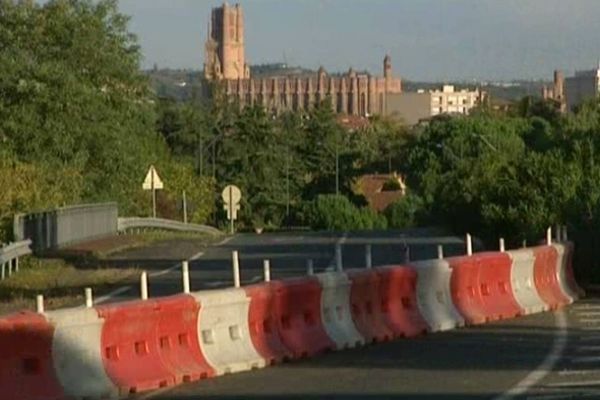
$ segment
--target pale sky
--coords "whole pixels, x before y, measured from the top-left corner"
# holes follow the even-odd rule
[[[317,69],[321,64],[329,71],[346,71],[350,66],[380,74],[383,58],[386,52],[391,55],[395,72],[407,79],[432,81],[471,80],[550,79],[554,68],[562,68],[569,74],[576,69],[591,69],[597,65],[600,54],[600,0],[240,0],[245,12],[246,40],[246,57],[251,64],[286,61],[291,65],[299,65]],[[223,3],[215,0],[120,0],[121,11],[132,17],[130,29],[138,35],[144,56],[143,68],[150,68],[155,63],[162,67],[202,69],[206,27],[211,8]]]

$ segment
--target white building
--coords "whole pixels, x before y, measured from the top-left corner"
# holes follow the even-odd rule
[[[444,85],[441,90],[429,91],[431,98],[431,115],[433,116],[441,114],[468,114],[470,110],[478,104],[480,97],[480,91],[478,90],[473,91],[465,90],[456,91],[454,86],[450,85]]]
[[[596,97],[600,94],[600,65],[596,69],[585,71],[577,71],[573,77],[569,77],[565,79],[565,85],[564,89],[567,105],[567,110],[573,110],[573,108],[579,105],[585,100]]]
[[[388,95],[388,103],[386,111],[386,115],[395,115],[400,117],[409,125],[413,125],[421,121],[437,115],[446,114],[468,114],[475,106],[479,105],[485,93],[479,90],[464,90],[456,91],[454,86],[450,85],[445,85],[440,89],[427,91],[421,90],[417,92],[404,92],[400,94]]]

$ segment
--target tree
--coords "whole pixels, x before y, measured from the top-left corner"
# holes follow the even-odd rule
[[[118,13],[116,0],[103,0],[99,2],[56,0],[41,5],[33,2],[1,1],[0,6],[0,118],[0,135],[20,161],[33,164],[42,163],[48,166],[48,170],[73,169],[84,178],[80,198],[87,201],[117,200],[125,213],[141,212],[144,208],[135,200],[141,190],[140,181],[149,165],[167,156],[167,150],[161,138],[156,135],[154,127],[155,117],[153,99],[146,79],[139,69],[140,52],[134,38],[127,30],[127,18]]]
[[[286,200],[285,189],[285,163],[286,151],[281,131],[277,130],[272,119],[261,106],[252,106],[244,109],[234,124],[231,134],[223,139],[219,163],[219,179],[224,182],[238,185],[244,194],[241,213],[242,219],[247,225],[279,225],[284,217]]]

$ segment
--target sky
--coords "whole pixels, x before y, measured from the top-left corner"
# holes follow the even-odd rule
[[[383,57],[388,52],[392,58],[394,73],[410,80],[432,81],[473,80],[551,79],[553,69],[563,69],[568,75],[577,70],[597,67],[600,54],[600,0],[240,0],[245,16],[246,40],[246,57],[251,64],[282,62],[316,69],[322,65],[329,71],[346,71],[351,67],[381,75]],[[211,8],[220,5],[223,1],[205,0],[120,0],[120,12],[131,16],[130,30],[137,35],[144,55],[143,68],[151,68],[155,63],[160,67],[202,69],[207,26]]]

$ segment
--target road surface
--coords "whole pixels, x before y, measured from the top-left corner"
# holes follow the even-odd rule
[[[343,268],[365,268],[365,247],[367,243],[371,244],[373,265],[400,264],[405,261],[407,246],[409,250],[409,257],[412,261],[437,257],[437,245],[443,245],[445,256],[464,254],[465,246],[462,238],[441,236],[431,229],[412,229],[414,230],[353,233],[283,233],[258,235],[252,234],[242,234],[227,238],[220,245],[208,247],[194,245],[191,240],[167,241],[148,248],[130,250],[115,254],[108,259],[107,264],[113,266],[135,266],[148,271],[150,278],[150,292],[154,297],[179,293],[182,289],[180,260],[194,258],[190,263],[190,271],[192,290],[210,289],[231,286],[233,282],[231,257],[234,250],[239,251],[240,259],[242,284],[255,283],[263,278],[263,260],[268,259],[271,265],[271,279],[305,275],[307,259],[313,260],[315,272],[323,271],[334,266],[335,247],[338,243],[342,248]],[[138,288],[136,287],[117,299],[138,296]]]
[[[462,400],[485,399],[499,400],[520,399],[539,400],[600,399],[600,300],[591,298],[554,313],[544,313],[485,325],[432,334],[414,339],[404,339],[329,354],[313,359],[292,362],[260,370],[231,375],[139,395],[135,399],[177,400],[216,399],[368,399]],[[262,259],[270,259],[273,279],[306,273],[305,260],[313,258],[317,272],[334,266],[334,245],[342,244],[344,268],[364,268],[365,242],[375,243],[372,248],[374,265],[403,263],[405,246],[409,244],[411,260],[436,257],[438,244],[443,244],[446,255],[464,254],[464,244],[460,238],[438,237],[425,230],[399,233],[351,234],[327,234],[307,233],[235,236],[218,246],[202,249],[195,248],[188,243],[166,243],[151,249],[132,250],[112,257],[116,266],[132,262],[149,270],[151,278],[150,295],[166,295],[181,291],[181,276],[175,260],[196,256],[191,263],[192,290],[231,286],[231,250],[240,251],[243,283],[254,282],[262,278]],[[137,296],[136,287],[124,296]]]

